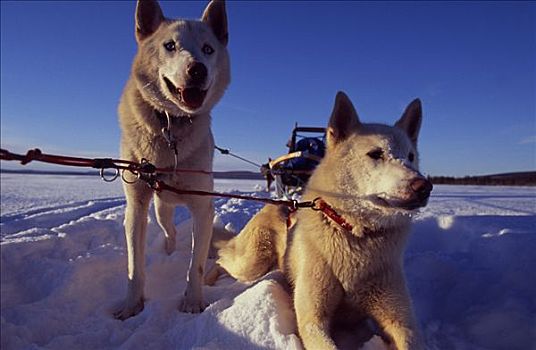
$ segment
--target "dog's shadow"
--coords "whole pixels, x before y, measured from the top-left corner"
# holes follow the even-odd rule
[[[483,215],[453,216],[444,215],[415,221],[405,254],[405,272],[416,315],[427,343],[442,349],[459,347],[459,343],[468,342],[479,348],[496,348],[523,349],[534,340],[534,324],[536,285],[530,277],[536,269],[536,256],[533,251],[536,246],[536,215]]]

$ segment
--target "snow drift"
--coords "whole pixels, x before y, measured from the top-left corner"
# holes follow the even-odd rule
[[[152,216],[148,229],[146,307],[139,315],[123,322],[114,319],[110,316],[126,293],[126,257],[122,225],[125,202],[119,183],[104,184],[97,179],[85,177],[1,174],[1,349],[302,349],[297,335],[290,295],[285,291],[283,275],[276,271],[249,285],[236,282],[229,277],[220,279],[214,287],[205,287],[205,297],[212,303],[202,314],[194,315],[177,312],[178,297],[185,286],[185,277],[189,259],[191,223],[186,209],[177,209],[178,250],[170,256],[164,254],[164,238]],[[407,280],[428,349],[527,349],[536,347],[536,286],[532,274],[536,267],[536,188],[436,186],[428,206],[417,217],[405,257]],[[215,206],[221,222],[237,232],[259,208],[260,204],[239,200],[215,199]],[[216,186],[218,190],[247,192],[262,195],[259,181],[218,180]],[[376,336],[363,346],[367,349],[383,349],[382,341]]]

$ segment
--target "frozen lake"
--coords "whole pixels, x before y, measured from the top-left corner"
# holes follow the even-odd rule
[[[152,219],[149,225],[147,248],[147,300],[144,312],[124,322],[114,320],[110,314],[124,296],[126,288],[126,257],[122,226],[125,203],[120,182],[104,183],[98,177],[1,174],[1,349],[161,349],[166,348],[189,349],[301,349],[301,344],[296,334],[290,297],[278,283],[279,276],[275,273],[250,286],[225,277],[212,287],[205,287],[205,296],[212,304],[200,315],[181,314],[176,309],[178,297],[185,285],[185,275],[190,255],[189,214],[183,209],[177,209],[176,222],[179,233],[177,251],[169,257],[163,251],[163,235]],[[536,188],[515,187],[436,186],[428,206],[417,216],[405,259],[408,283],[428,349],[527,349],[536,347],[536,283],[532,277],[536,264]],[[262,205],[241,200],[215,199],[215,207],[221,222],[238,231]],[[236,191],[267,196],[261,190],[265,182],[254,180],[216,180],[216,191]],[[384,348],[376,336],[364,345],[365,349]]]

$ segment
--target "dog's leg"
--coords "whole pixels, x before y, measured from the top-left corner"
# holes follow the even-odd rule
[[[205,285],[213,286],[221,275],[222,275],[227,272],[222,268],[222,267],[215,263],[209,270],[205,275],[204,280]]]
[[[295,285],[294,294],[294,303],[296,314],[299,333],[305,349],[336,349],[336,346],[329,334],[330,326],[333,315],[342,297],[343,293],[342,287],[329,272],[329,267],[319,268],[317,261],[308,260],[311,266],[302,268],[298,275]]]
[[[365,301],[365,306],[372,317],[376,321],[386,334],[393,342],[397,350],[418,350],[424,348],[413,313],[412,308],[411,301],[402,277],[398,277],[395,281],[389,281],[387,285],[380,288],[373,288]]]
[[[174,205],[170,205],[159,199],[159,197],[155,195],[155,200],[154,202],[157,221],[164,232],[165,238],[165,250],[168,255],[170,255],[175,251],[176,245],[176,229],[174,223],[174,211],[175,207]]]
[[[213,222],[214,212],[212,198],[199,197],[191,201],[188,205],[193,217],[192,248],[192,255],[188,272],[187,287],[180,305],[179,309],[184,312],[197,313],[203,311],[206,306],[203,299],[202,289],[204,272],[213,230]]]
[[[125,233],[127,249],[128,263],[128,278],[127,295],[124,304],[121,309],[114,314],[115,318],[123,320],[135,315],[142,311],[144,307],[144,302],[143,298],[145,277],[145,259],[144,252],[148,210],[151,192],[144,189],[136,190],[133,185],[125,185],[125,191],[127,199],[127,204],[125,216]]]

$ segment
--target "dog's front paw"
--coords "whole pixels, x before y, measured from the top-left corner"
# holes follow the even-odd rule
[[[117,311],[113,313],[114,318],[123,321],[140,313],[144,308],[144,302],[143,298],[141,298],[136,302],[125,302],[125,304],[122,308]]]
[[[186,293],[184,297],[181,300],[179,304],[179,311],[189,313],[199,313],[203,311],[208,305],[208,304],[204,302],[203,298],[198,296],[193,296],[193,294],[190,294]]]

